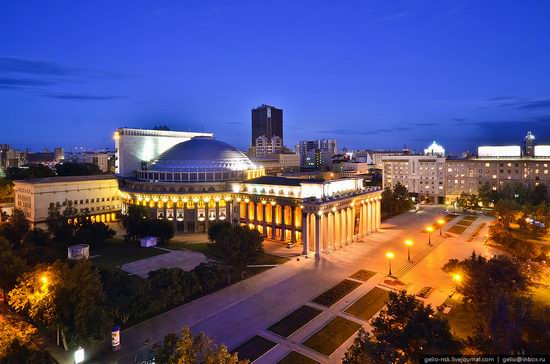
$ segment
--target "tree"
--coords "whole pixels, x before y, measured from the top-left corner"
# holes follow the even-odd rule
[[[196,295],[201,291],[200,284],[196,276],[191,272],[187,272],[179,268],[163,268],[149,272],[148,279],[151,289],[151,294],[154,299],[151,304],[153,312],[158,312],[167,308],[175,306],[183,303],[190,298]]]
[[[103,270],[100,272],[103,289],[105,294],[109,312],[117,324],[124,325],[130,317],[141,317],[147,314],[149,310],[149,302],[151,299],[151,289],[148,281],[138,277],[130,275],[120,270]]]
[[[460,342],[452,337],[448,322],[443,318],[436,316],[430,305],[425,306],[412,295],[407,295],[405,291],[398,293],[390,292],[388,304],[375,319],[371,320],[372,332],[367,332],[362,328],[351,346],[345,354],[343,362],[347,364],[362,363],[403,363],[418,362],[422,354],[455,354],[460,352],[461,346]]]
[[[56,165],[55,169],[58,176],[74,176],[95,175],[103,173],[96,164],[88,163],[82,163],[64,162]]]
[[[478,195],[480,202],[484,205],[482,206],[487,207],[495,203],[498,199],[498,192],[494,190],[493,189],[493,188],[489,182],[484,182],[478,189]]]
[[[104,243],[115,235],[115,231],[101,221],[92,221],[91,217],[86,213],[85,213],[78,216],[73,238],[71,240],[74,242],[89,244],[91,246],[98,246]],[[67,220],[62,222],[63,223],[68,224]]]
[[[384,216],[391,216],[399,214],[411,209],[413,204],[412,200],[409,195],[407,188],[399,182],[392,188],[387,187],[382,191],[381,209]]]
[[[34,270],[26,273],[19,279],[15,288],[9,292],[9,303],[16,311],[25,315],[34,322],[50,329],[59,328],[68,347],[85,346],[103,340],[108,333],[112,323],[105,308],[104,295],[99,275],[88,261],[81,261],[71,264],[64,262],[58,261],[50,265],[42,264],[36,266]]]
[[[23,211],[19,209],[14,209],[11,216],[9,217],[8,222],[1,226],[0,235],[4,236],[10,243],[14,248],[19,248],[23,237],[27,232],[30,228],[30,224],[29,224]]]
[[[479,199],[477,195],[462,192],[460,196],[457,199],[457,206],[463,210],[463,211],[474,210],[479,208]]]
[[[30,164],[22,168],[14,167],[10,167],[6,169],[6,179],[11,181],[18,180],[32,179],[41,178],[45,178],[54,176],[55,174],[53,170],[46,166],[41,164]]]
[[[128,208],[127,212],[122,218],[122,222],[123,226],[127,232],[126,237],[133,240],[137,240],[143,236],[145,236],[145,226],[149,218],[148,218],[146,209],[143,206],[131,205]]]
[[[207,337],[203,332],[193,337],[191,330],[185,326],[180,333],[179,337],[174,333],[166,335],[162,345],[154,346],[155,356],[155,360],[160,363],[172,364],[183,363],[225,364],[244,364],[249,361],[239,361],[237,353],[230,353],[228,349],[225,345],[216,345],[213,340]]]
[[[4,354],[0,358],[0,363],[7,364],[18,364],[23,363],[30,364],[34,364],[55,363],[46,352],[34,347],[28,344],[24,344],[18,339],[13,339],[6,348]]]
[[[66,208],[62,213],[58,206],[50,206],[48,212],[48,216],[46,220],[46,224],[49,232],[52,236],[52,242],[63,246],[71,244],[74,235],[75,229],[75,224],[68,224],[69,215],[70,211]]]
[[[25,272],[27,268],[25,261],[14,254],[6,239],[0,237],[0,287],[3,291],[4,299],[7,299],[7,292],[14,288],[17,282],[17,278]]]
[[[224,222],[220,223],[215,223],[210,226],[208,235],[212,242],[209,246],[209,250],[211,254],[224,268],[227,272],[228,276],[228,284],[230,284],[231,272],[235,269],[240,270],[242,279],[244,276],[244,268],[256,258],[263,253],[263,238],[258,231],[239,226],[233,226]]]
[[[529,320],[529,303],[523,298],[530,286],[530,281],[527,267],[521,263],[504,256],[496,256],[488,260],[483,257],[473,253],[470,258],[460,261],[453,259],[443,266],[444,272],[453,273],[460,272],[462,278],[460,283],[457,287],[457,292],[464,296],[464,302],[470,305],[475,313],[476,327],[476,337],[475,344],[484,351],[501,352],[500,349],[515,350],[520,350],[524,344],[520,340],[522,333],[525,329],[524,325]]]
[[[173,223],[167,220],[154,219],[152,220],[148,220],[145,226],[145,234],[154,236],[158,238],[158,243],[162,245],[168,242],[174,235],[174,228]]]
[[[509,227],[510,224],[513,220],[516,212],[519,208],[518,203],[511,199],[501,199],[496,203],[494,208],[498,218],[501,220],[505,227]]]
[[[25,234],[23,238],[23,242],[25,245],[32,244],[40,246],[45,246],[49,244],[50,242],[50,234],[46,231],[43,230],[39,228],[35,228],[30,230]]]
[[[12,203],[14,200],[14,184],[9,180],[5,178],[0,178],[0,203]]]

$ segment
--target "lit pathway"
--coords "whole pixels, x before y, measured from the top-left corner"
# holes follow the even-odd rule
[[[102,362],[114,362],[133,363],[136,357],[140,357],[143,349],[148,349],[144,342],[146,338],[152,343],[159,341],[168,333],[177,331],[187,324],[196,332],[201,331],[232,348],[237,346],[256,334],[268,337],[265,329],[278,320],[359,269],[366,269],[383,273],[374,277],[292,335],[281,343],[257,361],[267,363],[280,360],[291,348],[324,362],[339,362],[352,337],[328,358],[298,345],[332,318],[373,287],[387,271],[387,261],[383,254],[389,249],[397,253],[393,263],[396,269],[406,263],[406,250],[402,242],[406,237],[415,240],[413,251],[419,252],[427,242],[427,234],[422,233],[424,226],[435,221],[437,209],[429,208],[418,213],[407,213],[384,222],[382,231],[369,237],[367,243],[355,243],[324,256],[322,260],[307,259],[293,260],[283,265],[191,302],[128,329],[122,332],[122,350],[117,353],[103,352],[100,356]],[[404,275],[402,279],[412,282],[409,287],[430,285],[447,292],[451,289],[451,282],[440,268],[451,257],[459,258],[469,255],[475,243],[461,243],[478,224],[479,219],[457,239],[449,239],[436,248],[415,267]],[[432,236],[435,244],[440,239],[435,232]]]

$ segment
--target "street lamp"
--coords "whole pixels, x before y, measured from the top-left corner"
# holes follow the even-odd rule
[[[431,234],[434,230],[433,226],[429,226],[426,228],[426,232],[427,231],[429,235],[429,238],[428,245],[432,246],[431,241]]]
[[[461,280],[462,278],[460,274],[456,273],[454,275],[453,273],[452,280],[457,284],[458,286],[458,284]]]
[[[403,243],[407,246],[408,252],[408,260],[410,263],[411,259],[410,254],[410,249],[413,244],[413,241],[409,239],[408,239]]]
[[[437,222],[439,226],[440,237],[442,234],[442,228],[445,223],[445,220],[440,218],[440,220],[439,218]]]
[[[393,252],[390,251],[386,253],[386,258],[388,259],[389,265],[389,272],[388,276],[392,277],[391,262],[392,260],[395,256]]]

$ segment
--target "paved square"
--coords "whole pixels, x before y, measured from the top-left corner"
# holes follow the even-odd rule
[[[146,279],[149,272],[155,270],[162,268],[173,268],[178,267],[188,272],[201,263],[206,263],[207,259],[204,254],[184,249],[182,250],[172,251],[168,253],[136,261],[122,265],[121,269],[126,272],[139,276]],[[152,250],[156,248],[148,248]]]

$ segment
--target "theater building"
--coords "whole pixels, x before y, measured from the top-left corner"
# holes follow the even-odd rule
[[[302,180],[290,178],[265,176],[264,168],[251,162],[246,155],[230,145],[207,136],[198,136],[174,145],[149,160],[142,161],[133,175],[118,175],[123,214],[132,204],[146,207],[151,218],[166,219],[173,222],[175,231],[179,233],[206,232],[210,223],[217,221],[230,221],[256,229],[267,238],[284,242],[304,242],[304,253],[313,250],[318,258],[322,251],[328,251],[361,239],[380,228],[380,206],[381,190],[377,188],[364,188],[361,178],[350,178],[330,181],[318,180]],[[123,166],[126,155],[117,152],[117,159]]]

